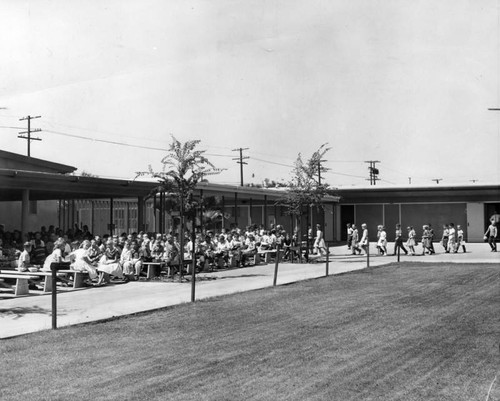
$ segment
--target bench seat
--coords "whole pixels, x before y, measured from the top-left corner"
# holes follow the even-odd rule
[[[23,295],[29,295],[29,280],[34,280],[39,277],[31,274],[23,274],[20,272],[16,272],[20,274],[13,273],[0,273],[0,279],[16,279],[16,283],[14,293],[16,296]]]
[[[58,270],[58,273],[69,274],[73,274],[73,289],[85,287],[84,286],[84,279],[88,276],[88,272],[84,271],[79,271],[70,269],[67,269],[63,270]]]

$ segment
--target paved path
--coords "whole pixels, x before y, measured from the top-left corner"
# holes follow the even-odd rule
[[[191,292],[191,283],[177,283],[157,281],[140,281],[97,288],[86,288],[79,290],[60,290],[57,297],[57,322],[59,327],[101,320],[190,302]],[[35,295],[15,298],[0,291],[0,338],[6,338],[43,330],[51,329],[51,294]],[[273,285],[274,263],[270,264],[201,274],[196,286],[196,300],[269,287]],[[491,253],[487,244],[468,244],[468,253],[450,254],[441,253],[433,256],[401,256],[401,261],[475,263],[498,263],[500,272],[500,253]],[[326,263],[300,264],[280,263],[277,285],[279,285],[326,276]],[[329,274],[333,275],[366,268],[366,256],[351,256],[345,246],[331,247],[332,260],[329,264]],[[378,266],[397,261],[395,256],[376,256],[373,248],[370,257],[370,266]],[[441,252],[439,244],[435,244],[437,251]],[[394,249],[390,243],[389,250]]]

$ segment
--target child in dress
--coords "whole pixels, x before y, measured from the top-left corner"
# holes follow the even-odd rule
[[[314,245],[313,244],[314,253],[317,254],[326,255],[327,251],[326,250],[326,245],[323,236],[323,232],[322,232],[320,224],[316,225],[317,230]]]
[[[430,246],[430,236],[429,227],[426,225],[423,226],[422,241],[422,255],[425,255],[427,250],[430,253],[432,253]]]
[[[71,268],[76,271],[81,271],[89,273],[89,277],[92,281],[97,279],[98,276],[96,268],[92,263],[92,261],[89,257],[89,251],[91,248],[91,242],[88,240],[84,240],[78,249],[74,250],[71,255],[71,258],[73,261]]]
[[[366,255],[368,255],[369,249],[369,244],[368,233],[367,224],[363,223],[361,227],[363,231],[362,232],[362,236],[359,244],[362,249],[364,250]]]
[[[408,232],[408,240],[406,245],[408,246],[410,253],[413,257],[415,254],[415,250],[416,240],[415,242],[416,233],[412,226],[408,226],[407,228]]]
[[[110,282],[110,276],[113,276],[124,279],[122,268],[119,262],[120,258],[120,252],[114,243],[113,239],[108,239],[106,245],[106,249],[100,259],[97,268],[100,273],[99,278],[97,285],[102,285]]]
[[[464,253],[466,253],[466,246],[465,248],[466,243],[464,239],[464,232],[460,225],[457,225],[457,242],[455,250],[455,252],[456,254],[461,246],[462,248]]]
[[[377,236],[378,238],[377,247],[379,251],[379,254],[387,256],[388,255],[387,250],[387,235],[384,226],[380,225],[378,227],[378,231]]]
[[[449,225],[448,234],[448,243],[446,253],[455,252],[456,250],[456,231],[454,227],[454,223],[450,223]]]

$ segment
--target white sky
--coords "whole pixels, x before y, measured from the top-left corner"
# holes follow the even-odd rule
[[[274,0],[171,0],[0,0],[0,108],[0,149],[26,154],[26,141],[17,138],[18,132],[26,129],[25,115],[43,116],[32,121],[32,128],[43,128],[31,146],[31,156],[69,165],[101,177],[132,178],[151,163],[157,169],[172,134],[180,140],[201,139],[201,146],[215,166],[229,169],[211,181],[238,185],[241,174],[232,149],[248,146],[244,182],[260,183],[265,177],[276,181],[289,180],[291,167],[299,152],[306,158],[327,141],[331,147],[326,166],[332,169],[324,178],[332,186],[368,186],[367,160],[380,160],[380,185],[407,185],[411,176],[412,185],[437,185],[431,179],[442,178],[442,184],[498,183],[500,179],[500,113],[486,110],[500,105],[499,85],[500,63],[500,0]],[[109,144],[102,140],[130,145]]]

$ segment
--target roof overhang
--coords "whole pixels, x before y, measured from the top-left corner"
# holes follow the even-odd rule
[[[158,185],[158,181],[143,181],[106,179],[95,177],[57,174],[10,169],[0,169],[0,201],[20,201],[24,190],[29,189],[29,200],[91,199],[130,198],[147,197],[152,194],[153,189]],[[284,196],[284,189],[277,189],[235,186],[203,182],[198,184],[197,189],[205,196],[226,196],[228,205],[234,201],[236,195],[238,202],[253,201],[257,202],[276,201]],[[338,202],[340,197],[332,196],[325,196],[324,202]]]
[[[499,201],[500,197],[500,185],[471,185],[467,186],[444,186],[420,187],[374,188],[338,189],[337,191],[341,198],[341,203],[346,204],[352,203],[356,204],[365,203],[391,203],[446,202],[478,202]]]

